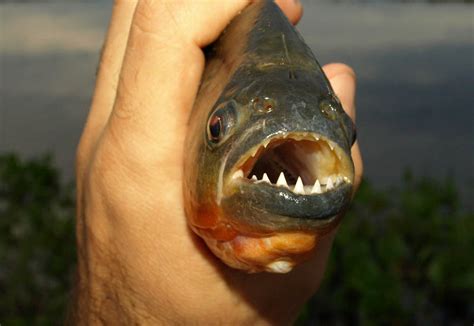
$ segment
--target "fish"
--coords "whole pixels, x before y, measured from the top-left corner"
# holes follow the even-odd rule
[[[202,238],[212,253],[228,266],[250,273],[264,272],[277,273],[288,273],[298,264],[308,260],[317,249],[319,240],[338,225],[351,200],[354,189],[354,166],[350,152],[356,137],[355,125],[346,113],[317,60],[299,33],[275,3],[267,0],[252,2],[233,19],[215,42],[204,49],[206,63],[197,94],[190,116],[187,129],[183,187],[185,210],[188,224],[195,234]]]

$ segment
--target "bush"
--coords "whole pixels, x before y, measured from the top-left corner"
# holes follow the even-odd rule
[[[470,324],[474,319],[474,261],[472,257],[474,250],[474,215],[461,211],[455,186],[452,180],[441,182],[425,178],[415,179],[408,172],[399,188],[381,192],[374,189],[368,182],[364,182],[343,222],[335,241],[325,279],[320,290],[307,305],[298,322],[303,325],[358,325],[413,325]]]
[[[49,156],[22,162],[16,155],[0,155],[0,304],[0,323],[4,325],[61,324],[63,320],[73,273],[75,258],[74,214],[73,186],[60,185],[58,172],[53,166]]]

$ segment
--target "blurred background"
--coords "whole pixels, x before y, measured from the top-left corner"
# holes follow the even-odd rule
[[[365,180],[339,231],[322,288],[308,303],[297,321],[299,325],[391,324],[396,325],[471,325],[474,321],[474,215],[473,211],[474,69],[474,7],[471,1],[309,1],[304,1],[305,14],[298,27],[321,64],[337,61],[351,65],[358,75],[357,114],[358,135],[365,162]],[[0,0],[0,325],[58,324],[62,322],[70,293],[75,261],[74,236],[74,153],[90,104],[99,54],[110,15],[111,3],[107,1],[26,2]]]

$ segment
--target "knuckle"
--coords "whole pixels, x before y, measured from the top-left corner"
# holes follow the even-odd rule
[[[128,120],[132,118],[135,106],[133,101],[128,101],[123,98],[127,96],[123,94],[123,90],[117,94],[117,99],[112,114],[113,114],[113,118],[116,118],[120,120]]]
[[[116,149],[114,146],[105,146],[102,144],[97,149],[91,161],[90,168],[87,175],[88,177],[88,184],[97,189],[101,193],[107,193],[109,189],[114,187],[114,186],[120,178],[115,177],[120,173],[120,166]]]
[[[352,76],[355,80],[356,78],[356,73],[354,69],[350,66],[346,64],[342,63],[340,63],[340,68],[341,72],[343,72],[347,74]]]
[[[355,82],[356,78],[356,73],[352,67],[344,63],[340,63],[339,62],[335,63],[331,63],[327,65],[323,66],[327,74],[329,79],[335,78],[337,76],[344,75],[348,76],[354,80]]]

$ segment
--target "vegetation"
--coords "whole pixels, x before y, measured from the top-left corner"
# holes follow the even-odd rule
[[[376,190],[368,182],[364,182],[349,212],[344,219],[335,243],[324,282],[320,290],[304,309],[297,323],[301,325],[442,324],[471,324],[474,319],[474,262],[471,256],[474,251],[474,215],[462,209],[453,181],[447,180],[443,182],[414,177],[407,173],[400,187],[383,191]],[[0,324],[5,325],[41,325],[60,324],[63,319],[73,276],[75,259],[74,236],[74,193],[72,185],[63,185],[50,157],[21,161],[16,155],[0,155]]]
[[[53,166],[50,156],[28,161],[21,161],[16,155],[0,155],[0,162],[0,325],[43,325],[60,324],[64,317],[75,261],[74,212],[73,187],[60,184],[58,172]]]
[[[453,180],[441,182],[425,178],[415,178],[407,172],[399,188],[381,192],[376,190],[367,182],[363,183],[350,210],[344,219],[336,239],[324,281],[320,290],[307,305],[299,320],[299,325],[448,325],[470,325],[474,319],[474,261],[472,257],[474,250],[474,214],[462,211]]]

